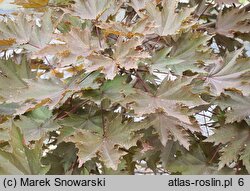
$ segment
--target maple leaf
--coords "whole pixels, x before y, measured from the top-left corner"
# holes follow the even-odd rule
[[[106,56],[102,55],[93,54],[87,57],[87,58],[89,62],[87,67],[86,70],[88,72],[90,72],[95,71],[100,69],[101,73],[104,73],[107,79],[113,79],[116,75],[118,72],[118,67],[114,61],[110,58]]]
[[[101,157],[100,158],[108,168],[111,168],[116,170],[119,163],[119,159],[126,154],[124,151],[119,150],[116,146],[128,149],[133,146],[136,145],[136,141],[141,137],[137,135],[133,135],[133,132],[145,127],[147,125],[143,123],[126,122],[122,123],[122,119],[121,115],[117,115],[119,116],[114,117],[106,123],[104,128],[102,132],[94,132],[87,130],[76,130],[74,134],[65,139],[66,142],[74,142],[79,150],[78,154],[81,164],[97,156]]]
[[[95,25],[104,30],[104,35],[113,34],[130,38],[132,37],[139,36],[139,37],[144,36],[149,34],[153,34],[154,32],[155,25],[150,21],[149,21],[147,17],[140,19],[135,23],[127,25],[124,23],[110,21],[109,23],[105,23],[101,22]]]
[[[0,85],[1,83],[0,90],[0,100],[1,106],[3,106],[8,110],[8,106],[14,113],[14,110],[18,108],[20,106],[17,104],[13,105],[3,105],[2,101],[3,102],[8,101],[4,98],[9,98],[9,96],[5,97],[4,94],[7,94],[16,90],[18,90],[26,88],[27,86],[26,82],[21,79],[30,79],[35,77],[35,72],[32,72],[26,59],[26,57],[22,56],[24,57],[20,57],[20,59],[17,57],[18,62],[16,63],[11,60],[12,59],[6,60],[0,60]],[[10,112],[10,111],[7,111],[7,113]]]
[[[36,175],[40,174],[44,174],[49,170],[49,166],[43,166],[41,163],[42,151],[43,139],[41,139],[35,143],[33,148],[28,147],[24,142],[24,138],[19,128],[14,125],[13,125],[9,133],[10,139],[9,143],[11,147],[10,151],[7,151],[2,148],[0,150],[0,174],[18,175],[31,174]]]
[[[9,102],[17,103],[19,102],[24,103],[23,108],[17,110],[17,114],[21,114],[25,112],[26,110],[35,106],[36,105],[44,105],[49,106],[50,109],[54,108],[58,106],[58,104],[61,104],[60,101],[66,101],[64,97],[68,98],[72,95],[73,91],[78,91],[82,89],[89,88],[91,87],[92,83],[89,81],[83,81],[79,83],[75,81],[74,81],[70,84],[65,84],[61,81],[57,79],[50,79],[46,80],[38,79],[33,79],[31,80],[25,80],[26,84],[28,85],[24,88],[19,89],[21,88],[14,89],[8,92],[1,92],[0,90],[0,95],[6,100]]]
[[[24,88],[26,87],[26,83],[21,79],[24,78],[28,79],[35,76],[33,72],[31,72],[25,57],[24,56],[20,64],[19,65],[14,63],[12,60],[5,60],[1,59],[0,62],[0,84],[1,84],[0,88],[0,92],[5,92],[6,93],[7,93],[6,90],[9,91],[16,88]],[[0,97],[1,97],[1,93],[0,93]]]
[[[210,67],[209,72],[205,78],[205,85],[208,85],[213,93],[216,95],[218,95],[223,92],[224,92],[224,89],[229,88],[235,88],[241,91],[245,94],[249,94],[249,90],[250,84],[248,83],[249,77],[248,73],[250,70],[249,59],[247,58],[238,59],[238,58],[242,53],[242,49],[240,49],[232,53],[227,53],[224,59],[220,58],[217,60],[215,64]]]
[[[94,54],[87,57],[87,59],[92,63],[88,63],[86,67],[86,71],[91,72],[96,70],[101,69],[101,72],[104,73],[107,79],[112,79],[117,75],[118,71],[118,67],[128,69],[126,70],[137,68],[139,62],[143,60],[141,59],[149,58],[149,54],[148,53],[144,53],[140,50],[136,50],[136,48],[140,43],[141,42],[136,39],[130,39],[124,42],[122,38],[119,38],[116,43],[114,47],[114,52],[112,56],[112,58],[102,55]]]
[[[101,133],[103,128],[102,126],[102,122],[103,118],[102,113],[98,112],[97,110],[97,106],[90,104],[92,105],[85,104],[84,107],[84,113],[80,115],[74,114],[69,114],[68,117],[67,117],[60,119],[60,117],[58,118],[56,122],[62,127],[60,130],[60,134],[58,137],[58,143],[60,143],[64,141],[65,137],[67,137],[71,135],[75,132],[75,129],[82,129],[94,132],[99,132]]]
[[[237,121],[239,122],[244,119],[250,115],[250,97],[248,96],[244,96],[241,92],[233,90],[228,90],[223,93],[214,101],[214,103],[219,105],[222,109],[230,108],[230,110],[227,110],[226,113],[226,123],[231,123]]]
[[[88,19],[92,20],[93,19],[98,19],[112,4],[116,4],[114,0],[95,0],[97,1],[89,0],[75,0],[75,4],[72,5],[74,11],[72,14],[80,17],[83,19]]]
[[[8,1],[0,0],[0,83],[0,174],[135,174],[142,169],[149,168],[156,174],[161,172],[188,174],[238,174],[250,172],[249,125],[250,103],[249,34],[249,7],[245,0],[218,0],[210,1],[194,0],[187,2],[176,0],[59,0],[13,0],[15,5],[11,6]],[[203,142],[206,138],[195,120],[196,114],[204,116],[203,124],[215,129],[213,136],[208,135],[210,142]],[[237,162],[237,171],[230,167]]]
[[[168,140],[168,144],[167,142],[166,146],[157,147],[158,149],[159,147],[161,152],[160,155],[160,160],[162,163],[163,167],[167,169],[168,167],[168,165],[172,164],[170,163],[176,160],[176,156],[177,152],[182,151],[183,149],[178,142],[172,140]]]
[[[177,13],[176,9],[178,4],[178,0],[167,1],[169,0],[163,0],[162,3],[162,10],[160,11],[156,5],[152,2],[147,3],[146,8],[152,20],[155,21],[157,26],[156,33],[161,36],[173,35],[175,34],[182,28],[190,25],[191,24],[186,25],[182,22],[186,21],[191,14],[195,9],[196,8],[184,8],[178,11]]]
[[[190,123],[188,115],[181,112],[181,106],[183,105],[191,107],[197,106],[203,102],[198,95],[192,93],[190,83],[192,80],[192,78],[188,78],[182,77],[184,78],[177,78],[176,80],[172,81],[165,79],[162,83],[157,90],[154,95],[144,92],[138,90],[136,94],[132,94],[125,99],[124,103],[128,103],[129,107],[132,108],[137,115],[141,116],[145,114],[155,113],[159,109],[163,111],[168,115],[177,118],[181,121],[185,123]]]
[[[52,113],[51,111],[44,107],[40,107],[30,112],[26,115],[21,115],[19,120],[14,121],[14,124],[21,129],[24,135],[25,139],[25,140],[29,141],[33,140],[37,140],[41,137],[47,132],[59,129],[60,126],[53,120]]]
[[[182,174],[183,175],[201,175],[216,174],[220,174],[217,169],[217,166],[213,164],[209,164],[207,161],[209,160],[204,152],[200,146],[199,145],[195,148],[192,148],[192,150],[188,152],[184,152],[181,156],[176,157],[174,161],[173,159],[167,166],[168,169],[173,172],[178,172]]]
[[[98,72],[94,72],[90,74],[83,74],[74,76],[74,78],[68,79],[68,83],[64,83],[60,80],[56,79],[35,79],[35,73],[31,71],[25,57],[23,57],[20,64],[16,64],[11,60],[0,60],[0,72],[1,70],[0,81],[1,84],[0,89],[0,102],[16,103],[17,104],[10,106],[14,109],[10,110],[16,114],[21,114],[30,109],[38,105],[47,105],[51,108],[53,108],[66,96],[67,98],[72,95],[73,91],[78,91],[82,89],[95,88],[100,86],[94,82],[95,78],[100,74]]]
[[[67,90],[75,92],[82,90],[89,89],[95,89],[99,88],[100,84],[95,80],[99,77],[100,77],[100,73],[97,71],[89,73],[81,72],[76,75],[65,80],[66,85],[67,89]]]
[[[70,65],[76,63],[76,61],[85,57],[89,55],[93,52],[99,50],[100,48],[98,44],[98,39],[92,36],[91,35],[91,30],[87,28],[83,30],[79,28],[72,28],[70,32],[65,34],[61,34],[56,37],[61,41],[65,43],[63,44],[51,44],[45,47],[36,54],[38,56],[55,55],[59,58],[60,64],[61,67]]]
[[[123,67],[127,70],[137,68],[138,62],[143,60],[143,59],[151,57],[149,55],[149,54],[135,49],[135,48],[141,44],[139,40],[137,39],[132,39],[125,41],[124,42],[122,38],[119,38],[116,43],[113,56],[112,56],[115,61],[119,66],[123,68]]]
[[[25,80],[26,84],[26,87],[13,89],[7,92],[6,91],[2,91],[1,90],[0,95],[10,102],[24,102],[27,100],[33,99],[39,102],[43,101],[43,100],[47,99],[51,100],[52,104],[52,105],[56,103],[62,98],[64,91],[64,87],[63,83],[58,80],[47,80],[35,79],[37,80],[31,79],[33,80]]]
[[[0,103],[0,115],[11,115],[15,113],[19,106],[19,104],[15,103]]]
[[[0,39],[6,40],[11,39],[12,39],[13,43],[9,44],[11,45],[24,48],[30,51],[36,51],[43,48],[44,47],[52,40],[52,35],[54,30],[53,27],[51,19],[51,13],[50,11],[45,13],[41,19],[41,27],[38,26],[34,20],[28,20],[25,15],[21,13],[16,17],[14,21],[9,19],[7,22],[1,21],[0,24]]]
[[[149,1],[151,0],[135,0],[131,1],[127,4],[130,5],[132,8],[133,6],[133,8],[136,12],[141,18],[145,17],[145,13],[144,15],[143,11],[146,7],[147,3],[151,2]]]
[[[243,7],[242,9],[236,8],[232,8],[232,9],[225,11],[227,12],[222,12],[222,11],[218,14],[216,23],[215,32],[222,35],[229,37],[234,37],[234,33],[236,32],[247,33],[250,31],[247,21],[249,18],[250,20],[250,15],[248,12],[247,13]]]
[[[67,136],[73,133],[74,133],[75,129],[82,129],[98,132],[101,130],[102,130],[102,115],[94,110],[92,113],[91,108],[92,110],[94,106],[92,106],[90,109],[89,106],[87,111],[86,109],[86,114],[81,115],[71,114],[68,117],[58,121],[58,122],[61,126],[65,127],[64,129],[68,128]],[[63,139],[64,138],[61,135],[61,132],[60,135]],[[85,108],[87,107],[86,105]]]
[[[232,162],[237,162],[240,156],[240,160],[243,160],[243,164],[245,165],[249,173],[250,171],[249,149],[250,139],[250,135],[249,127],[244,121],[240,123],[227,124],[215,130],[215,134],[209,137],[204,141],[209,142],[214,142],[215,145],[222,144],[223,144],[223,147],[219,150],[222,154],[220,158],[219,167],[219,169],[223,168],[225,165],[229,165]]]
[[[113,105],[113,103],[118,103],[125,99],[128,95],[135,93],[135,89],[131,86],[133,85],[131,84],[126,83],[128,76],[124,75],[125,76],[116,76],[113,80],[109,80],[104,83],[99,89],[95,90],[86,90],[84,93],[84,97],[88,99],[88,98],[92,100],[99,105],[100,105],[102,100],[105,99],[109,99]]]
[[[28,43],[30,38],[29,37],[31,33],[32,29],[32,23],[27,20],[23,14],[19,14],[16,18],[16,20],[15,21],[9,20],[6,22],[1,21],[0,24],[0,38],[3,40],[13,39],[17,44],[23,44]],[[13,43],[9,44],[12,45]]]
[[[68,174],[72,172],[72,166],[77,159],[77,154],[76,156],[77,149],[76,149],[74,144],[72,143],[67,143],[63,142],[63,143],[58,144],[56,148],[47,152],[45,157],[42,158],[42,162],[43,164],[51,166],[51,167],[47,173],[45,174],[47,175],[64,174]]]
[[[142,12],[145,10],[147,3],[148,3],[152,0],[134,0],[132,1],[131,1],[127,4],[130,5],[132,8],[133,6],[133,8],[136,12],[141,18],[145,17],[145,13]],[[155,0],[155,3],[158,3],[162,0]]]
[[[201,130],[193,123],[191,123],[187,113],[183,107],[183,105],[194,106],[202,102],[202,101],[199,97],[191,92],[190,86],[188,86],[192,79],[180,78],[174,81],[170,81],[166,80],[161,84],[157,91],[155,95],[151,95],[147,93],[138,91],[136,94],[129,95],[125,100],[126,105],[133,109],[135,113],[140,116],[147,114],[153,113],[151,120],[153,126],[156,130],[159,135],[161,141],[163,145],[166,145],[167,141],[172,138],[179,141],[184,147],[188,149],[190,144],[189,145],[188,133],[184,130],[189,130],[192,132]]]
[[[194,124],[187,123],[183,122],[178,119],[174,117],[169,116],[163,113],[157,113],[150,116],[152,117],[151,121],[154,127],[158,134],[162,144],[163,144],[165,147],[169,140],[173,139],[174,141],[178,140],[180,144],[184,146],[188,151],[189,149],[190,144],[189,141],[189,135],[186,131],[186,130],[190,130],[192,132],[196,131],[200,131],[199,127]]]
[[[20,5],[24,7],[25,8],[37,8],[44,7],[48,4],[49,0],[15,0],[13,3],[17,5]]]
[[[21,129],[24,137],[26,141],[38,140],[45,135],[46,132],[52,131],[58,129],[59,129],[60,126],[55,122],[52,116],[52,112],[45,107],[41,107],[33,110],[29,112],[25,115],[19,115],[20,119],[16,120],[9,120],[1,124],[0,127],[2,130],[3,135],[3,139],[1,140],[8,140],[9,135],[6,135],[6,132],[8,132],[11,128],[13,124]],[[14,113],[16,112],[15,110]],[[5,132],[6,129],[7,131]]]
[[[208,48],[205,48],[205,46],[211,37],[200,33],[194,33],[188,32],[183,34],[182,34],[176,42],[174,42],[173,46],[169,48],[165,48],[155,53],[151,60],[152,64],[151,68],[154,70],[158,70],[162,72],[168,72],[169,68],[170,70],[177,74],[182,74],[183,71],[190,70],[194,72],[201,72],[205,70],[201,66],[205,64],[209,64],[213,60]]]
[[[9,84],[7,83],[0,88],[0,96],[1,100],[10,103],[16,103],[20,105],[16,109],[15,114],[21,114],[28,110],[28,109],[33,108],[37,105],[42,104],[40,105],[47,104],[52,108],[62,99],[64,94],[68,90],[64,88],[66,87],[61,81],[53,79],[54,80],[31,79],[22,79],[15,74],[14,71],[8,72],[8,74],[5,70],[5,75],[3,80],[10,79]]]

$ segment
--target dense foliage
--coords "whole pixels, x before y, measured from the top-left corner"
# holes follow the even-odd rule
[[[133,174],[137,173],[204,174],[250,174],[250,61],[249,55],[250,27],[250,7],[247,1],[229,0],[191,0],[187,1],[169,0],[14,0],[18,8],[1,15],[0,28],[0,47],[1,51],[0,68],[0,174]]]

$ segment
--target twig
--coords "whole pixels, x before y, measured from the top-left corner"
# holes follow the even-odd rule
[[[204,121],[207,134],[208,137],[209,135],[208,126],[206,120],[205,114],[203,110],[203,117]]]
[[[157,40],[161,37],[159,36],[155,37],[154,37],[147,40],[142,43],[142,45],[143,45],[151,41],[152,40],[157,39]]]
[[[104,139],[106,137],[106,133],[105,120],[103,112],[103,106],[101,102],[101,113],[102,121],[103,135]]]
[[[145,174],[143,175],[150,174],[154,174],[154,172],[147,172],[135,171],[135,173],[140,174]]]
[[[89,100],[85,100],[81,102],[75,106],[69,111],[68,112],[64,111],[66,113],[64,115],[60,116],[61,113],[58,114],[56,118],[57,119],[62,119],[69,115],[70,113],[74,112],[81,106],[87,103]]]
[[[201,16],[206,12],[210,5],[209,3],[206,7],[198,17],[197,20],[200,19]]]
[[[150,91],[141,77],[137,71],[135,72],[136,74],[137,79],[141,82],[141,83],[146,92],[150,92]]]
[[[204,124],[200,124],[201,126],[205,126],[211,124],[211,125],[216,123],[218,122],[206,122],[208,123],[205,122]]]
[[[99,28],[97,27],[95,27],[97,36],[98,36],[98,39],[100,48],[102,48],[101,40]]]
[[[45,59],[52,70],[54,68],[52,64],[50,62],[46,56],[45,55]]]
[[[210,118],[212,117],[204,114],[197,113],[194,115],[198,115]]]

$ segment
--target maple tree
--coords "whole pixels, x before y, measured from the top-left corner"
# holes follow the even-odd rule
[[[14,0],[16,8],[0,16],[0,162],[0,174],[134,174],[146,172],[176,174],[250,174],[250,61],[249,57],[250,25],[250,4],[245,1],[231,0],[216,0],[212,1],[194,0],[185,1],[171,0]]]

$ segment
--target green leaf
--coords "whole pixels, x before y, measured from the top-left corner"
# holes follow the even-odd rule
[[[89,90],[85,91],[84,97],[92,99],[93,101],[99,105],[103,99],[109,99],[113,105],[113,103],[118,103],[125,99],[128,95],[135,93],[135,89],[132,86],[132,84],[126,82],[128,77],[129,76],[123,75],[125,76],[117,76],[112,80],[108,80],[101,86],[99,90]]]
[[[10,139],[9,134],[9,129],[11,126],[12,122],[9,120],[6,121],[0,124],[0,142],[8,141]]]
[[[16,113],[16,111],[20,106],[19,104],[15,103],[2,103],[4,104],[0,104],[0,115],[11,115],[15,113]]]
[[[214,101],[214,103],[219,105],[223,110],[227,108],[226,115],[226,123],[231,123],[236,121],[239,122],[244,119],[248,117],[250,114],[250,97],[248,96],[244,96],[241,92],[233,90],[228,90],[223,93]]]
[[[28,86],[27,85],[23,79],[29,79],[33,77],[34,77],[34,73],[30,70],[28,62],[27,62],[25,57],[24,56],[21,60],[20,64],[15,63],[13,60],[9,59],[10,60],[5,60],[1,59],[0,62],[0,85],[1,83],[0,90],[0,97],[5,97],[1,94],[5,94],[9,91],[11,91],[14,89],[20,89],[25,88]]]
[[[223,126],[218,129],[215,130],[215,134],[209,137],[204,141],[209,142],[213,142],[217,145],[221,143],[224,146],[220,149],[221,155],[219,165],[219,169],[223,168],[225,165],[229,165],[233,162],[237,163],[239,159],[242,160],[248,171],[248,173],[250,172],[249,159],[249,149],[248,149],[250,142],[250,136],[249,138],[250,132],[249,127],[244,121],[238,124],[237,123],[229,124]]]
[[[52,112],[45,107],[40,107],[30,112],[25,116],[26,115],[21,115],[19,120],[14,121],[14,124],[21,129],[24,135],[25,139],[26,140],[30,141],[31,140],[38,140],[45,135],[45,133],[59,129],[61,127],[53,120],[52,113]]]
[[[116,116],[118,117],[113,117],[107,121],[102,132],[95,132],[87,130],[79,130],[81,129],[76,130],[74,134],[65,139],[65,141],[75,143],[77,148],[79,149],[78,156],[79,156],[80,164],[82,164],[91,159],[97,156],[101,159],[107,167],[116,170],[120,161],[119,159],[126,153],[118,148],[123,148],[128,149],[133,146],[136,145],[136,141],[141,137],[132,133],[135,131],[146,127],[146,124],[142,122],[138,123],[131,122],[126,122],[122,123],[121,115]]]
[[[27,87],[12,89],[8,92],[4,91],[1,92],[1,96],[5,98],[8,102],[13,102],[15,103],[20,102],[24,102],[28,100],[33,100],[39,103],[41,102],[49,99],[51,103],[49,104],[52,106],[58,103],[63,96],[64,91],[65,93],[64,85],[60,80],[54,79],[47,80],[37,79],[34,79],[30,80],[25,80],[26,86]]]
[[[74,144],[72,143],[67,143],[63,142],[59,144],[58,144],[56,148],[56,149],[49,151],[46,155],[42,160],[43,163],[50,166],[50,170],[47,173],[47,174],[52,175],[59,174],[57,175],[64,174],[69,174],[72,172],[74,163],[77,159],[77,154],[76,156],[77,149],[76,149]]]
[[[26,175],[31,174],[36,175],[40,174],[44,174],[49,170],[49,166],[43,166],[40,161],[42,156],[42,150],[43,140],[41,139],[34,144],[33,148],[29,147],[25,144],[25,140],[19,128],[14,125],[13,125],[10,131],[10,147],[9,151],[1,149],[0,150],[0,174],[18,175],[22,174]]]
[[[17,63],[12,60],[13,59],[5,60],[1,59],[0,62],[0,85],[1,83],[0,90],[0,113],[4,115],[8,115],[17,113],[19,109],[20,110],[25,107],[25,104],[21,103],[2,103],[5,102],[11,102],[8,100],[13,98],[12,97],[11,92],[19,92],[23,89],[27,88],[27,86],[28,86],[24,79],[30,79],[35,77],[35,73],[30,70],[29,64],[27,60],[24,56],[20,56],[22,57],[17,57]]]
[[[203,175],[216,174],[218,173],[217,168],[214,164],[209,164],[207,160],[208,160],[201,148],[199,146],[195,148],[193,148],[190,152],[186,152],[180,156],[177,157],[176,160],[172,161],[168,166],[168,169],[172,172],[179,172],[183,175]]]
[[[89,105],[85,105],[85,108],[83,112],[78,114],[72,114],[68,117],[61,120],[58,120],[58,123],[62,126],[67,128],[63,128],[63,132],[64,130],[68,130],[65,133],[69,135],[74,132],[75,129],[83,129],[92,131],[97,132],[102,132],[102,114],[98,109],[96,106],[92,105],[88,106]],[[61,133],[63,135],[65,134],[61,132],[60,135],[61,137]]]
[[[161,50],[156,52],[156,53],[152,58],[152,69],[157,71],[164,72],[168,72],[169,69],[178,75],[187,70],[191,70],[193,72],[204,72],[204,65],[211,63],[213,59],[208,47],[207,46],[208,41],[212,37],[199,33],[195,33],[188,31],[180,36],[176,41],[171,48],[165,48]]]

